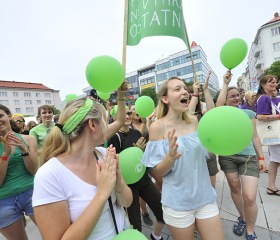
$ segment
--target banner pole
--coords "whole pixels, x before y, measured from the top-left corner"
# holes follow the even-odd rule
[[[127,43],[127,30],[128,14],[128,0],[125,0],[124,9],[124,20],[123,37],[123,43],[122,60],[122,65],[126,73],[126,59]]]

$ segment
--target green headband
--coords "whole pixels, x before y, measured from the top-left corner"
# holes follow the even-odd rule
[[[80,107],[78,111],[72,115],[68,121],[64,124],[62,131],[67,134],[69,134],[75,130],[75,129],[82,121],[88,113],[92,107],[93,106],[93,102],[91,99],[87,98],[87,99],[82,107]]]

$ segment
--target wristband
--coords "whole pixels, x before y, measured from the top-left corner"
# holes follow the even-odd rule
[[[261,161],[265,160],[264,157],[259,157],[260,162]]]
[[[191,96],[195,97],[199,97],[199,95],[197,94],[192,94]]]
[[[24,157],[30,155],[30,153],[28,152],[20,154]]]
[[[6,161],[8,160],[8,156],[3,156],[2,155],[1,160]]]

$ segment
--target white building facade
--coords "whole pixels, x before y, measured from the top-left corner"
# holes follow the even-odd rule
[[[263,75],[264,71],[271,66],[273,62],[280,60],[280,18],[279,13],[275,13],[274,18],[260,27],[257,32],[251,47],[248,58],[248,67],[250,79],[251,89],[255,89],[258,84],[259,78]]]
[[[19,113],[27,117],[36,116],[38,111],[38,107],[45,105],[56,106],[54,107],[60,110],[62,109],[61,105],[61,101],[59,91],[47,87],[42,84],[38,83],[31,83],[11,81],[4,81],[0,80],[0,104],[1,104],[9,108],[12,114]]]

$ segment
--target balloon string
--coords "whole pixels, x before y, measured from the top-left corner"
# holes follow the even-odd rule
[[[247,164],[249,160],[251,157],[250,155],[249,155],[245,163],[245,170],[243,174],[240,175],[245,175],[247,171]]]

